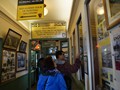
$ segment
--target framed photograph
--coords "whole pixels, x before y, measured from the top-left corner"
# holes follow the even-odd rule
[[[19,34],[11,29],[9,29],[6,37],[4,42],[4,46],[2,47],[11,49],[16,50],[17,48],[19,43],[22,36],[22,35]]]
[[[105,14],[105,18],[107,27],[107,29],[110,29],[116,25],[120,23],[120,0],[103,0],[104,10]]]
[[[67,48],[62,48],[62,50],[64,53],[68,53],[68,48],[66,47]]]
[[[63,47],[68,47],[68,42],[67,41],[63,41],[61,42],[62,46]]]
[[[26,51],[27,43],[22,40],[20,43],[19,50],[21,52],[25,52]]]
[[[18,52],[17,53],[17,62],[16,66],[17,64],[16,69],[17,73],[18,71],[22,71],[26,69],[26,53]]]
[[[56,47],[46,47],[48,52],[48,54],[55,54],[58,49],[57,45]]]
[[[64,53],[65,58],[68,60],[68,56],[69,58],[68,53],[68,48],[66,47],[67,48],[62,48],[62,50]]]
[[[11,50],[5,49],[3,49],[2,54],[2,64],[1,77],[1,82],[5,82],[9,80],[14,79],[16,75],[15,69],[16,65],[15,64],[16,56],[16,52]]]
[[[108,45],[103,46],[101,47],[102,51],[101,49],[102,53],[101,51],[102,59],[102,67],[111,68],[113,68],[112,59],[111,47],[110,44]]]

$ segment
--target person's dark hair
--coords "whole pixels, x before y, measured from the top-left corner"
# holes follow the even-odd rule
[[[55,69],[54,63],[51,56],[47,57],[45,59],[45,65],[46,71]]]
[[[45,58],[40,58],[39,60],[38,58],[37,67],[40,67],[44,59]]]
[[[63,54],[63,51],[56,51],[56,58],[58,58],[58,56]]]
[[[41,73],[46,73],[47,71],[55,69],[54,63],[53,62],[52,57],[48,56],[50,57],[42,58],[40,58],[39,61],[38,66],[40,67]]]

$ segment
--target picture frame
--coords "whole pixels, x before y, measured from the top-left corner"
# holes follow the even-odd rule
[[[9,28],[8,32],[5,39],[3,47],[6,48],[7,48],[11,49],[16,50],[19,44],[20,40],[22,36],[23,35],[21,35],[18,33]]]
[[[103,4],[104,8],[105,17],[107,29],[108,30],[120,23],[120,6],[119,8],[120,4],[120,0],[103,0]]]
[[[68,58],[68,47],[64,47],[66,48],[62,48],[62,50],[64,53],[65,58],[69,59]]]
[[[6,82],[8,81],[16,78],[16,70],[15,72],[16,64],[15,65],[16,57],[16,52],[13,50],[7,49],[3,49],[2,54],[2,66],[1,70],[2,68],[1,73],[1,83]]]
[[[58,47],[56,46],[54,47],[46,47],[48,52],[46,53],[51,54],[55,54],[58,49]]]
[[[16,71],[19,72],[25,70],[26,70],[26,64],[27,66],[26,61],[26,53],[21,52],[17,52],[16,67]]]
[[[68,42],[66,41],[62,41],[61,44],[62,47],[68,47]]]
[[[27,43],[26,42],[22,40],[20,43],[19,50],[21,52],[25,52],[26,51]]]

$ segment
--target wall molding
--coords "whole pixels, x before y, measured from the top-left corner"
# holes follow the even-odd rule
[[[9,17],[11,16],[3,11],[5,11],[0,5],[0,17],[11,24],[15,27],[19,29],[21,28],[23,30],[28,34],[30,34],[30,31],[26,28],[19,22],[15,20],[12,19],[14,18]],[[8,15],[9,15],[9,16],[8,17]]]

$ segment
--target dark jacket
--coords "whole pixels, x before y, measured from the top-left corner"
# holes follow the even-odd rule
[[[72,66],[71,64],[67,62],[61,63],[61,61],[60,60],[56,60],[57,68],[61,73],[65,75],[69,75],[73,73],[76,73],[80,67],[81,61],[78,59],[76,59],[74,64]]]

